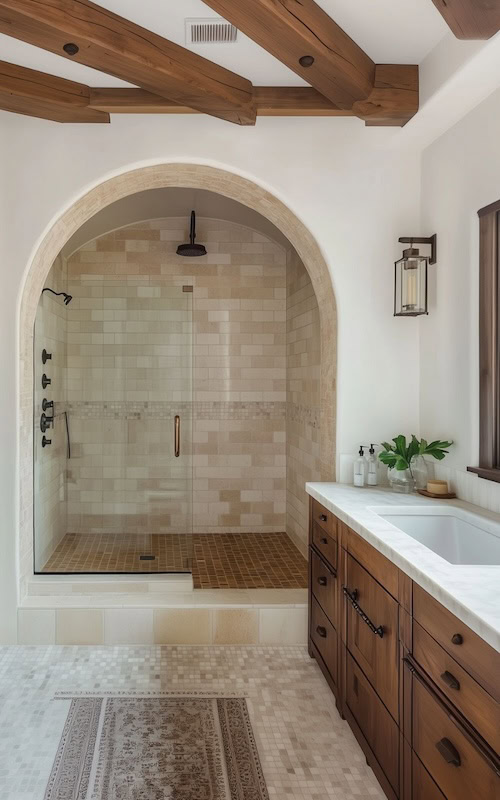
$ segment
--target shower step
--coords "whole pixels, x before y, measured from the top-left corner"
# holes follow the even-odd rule
[[[174,574],[144,575],[37,575],[32,577],[28,585],[28,596],[63,595],[123,594],[166,593],[184,593],[193,591],[193,581],[191,573],[178,573]]]

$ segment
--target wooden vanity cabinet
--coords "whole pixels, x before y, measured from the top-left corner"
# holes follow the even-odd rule
[[[310,512],[309,653],[315,657],[334,693],[340,713],[347,720],[388,799],[397,800],[500,800],[500,655],[379,552],[312,498]]]

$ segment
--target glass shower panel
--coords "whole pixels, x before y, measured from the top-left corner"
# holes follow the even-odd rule
[[[68,278],[68,291],[74,299],[66,309],[66,406],[56,404],[56,416],[66,410],[72,455],[66,461],[66,535],[52,553],[36,560],[36,571],[94,573],[189,572],[191,568],[192,530],[192,288],[173,284],[156,277],[80,275]],[[44,345],[35,329],[35,358]],[[44,455],[37,452],[36,473],[43,467]]]

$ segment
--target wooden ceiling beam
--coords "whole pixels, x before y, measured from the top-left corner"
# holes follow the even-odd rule
[[[465,40],[485,40],[490,38],[500,30],[500,0],[433,0],[434,4],[456,37]]]
[[[90,107],[90,90],[88,86],[23,67],[0,61],[0,109],[60,122],[73,122],[108,123],[110,114]]]
[[[254,125],[256,113],[251,82],[170,41],[86,0],[0,0],[0,32],[122,79],[175,102],[191,107],[199,111],[243,125]]]
[[[374,87],[367,100],[355,102],[353,106],[353,112],[363,120],[367,126],[403,126],[417,113],[419,105],[419,80],[418,65],[376,65]]]
[[[255,104],[258,116],[352,116],[353,112],[340,109],[311,87],[254,87]],[[143,90],[135,88],[90,88],[90,106],[94,109],[110,113],[133,114],[188,114],[199,113],[194,109],[175,103]]]
[[[333,103],[343,109],[350,109],[356,101],[365,100],[370,94],[374,86],[375,64],[359,46],[312,0],[204,0],[205,3],[296,73]]]

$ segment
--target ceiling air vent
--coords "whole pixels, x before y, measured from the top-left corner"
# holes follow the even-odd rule
[[[228,22],[221,18],[199,19],[185,19],[186,29],[186,44],[191,44],[232,43],[237,41],[237,28]]]

